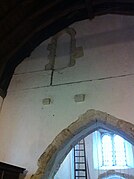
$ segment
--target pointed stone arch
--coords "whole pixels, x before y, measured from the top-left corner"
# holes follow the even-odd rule
[[[96,130],[100,128],[101,128],[113,131],[114,133],[118,134],[123,137],[127,140],[134,145],[134,124],[132,124],[123,120],[116,118],[104,112],[98,111],[91,109],[82,115],[74,122],[65,129],[59,133],[41,156],[38,161],[38,167],[39,167],[36,173],[30,178],[33,179],[53,179],[55,174],[66,156],[72,148],[72,147],[78,143],[78,141],[85,137]]]

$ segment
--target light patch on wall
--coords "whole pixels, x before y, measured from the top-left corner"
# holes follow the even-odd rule
[[[77,102],[84,102],[85,100],[85,94],[76,94],[74,97],[74,101]]]

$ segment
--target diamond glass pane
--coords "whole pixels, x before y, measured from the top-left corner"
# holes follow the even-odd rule
[[[102,147],[103,161],[103,166],[112,166],[113,164],[112,148],[112,143],[111,136],[107,135],[104,135],[102,138]]]
[[[115,135],[114,138],[114,149],[115,159],[116,165],[121,166],[126,166],[127,165],[126,160],[126,155],[124,154],[126,154],[125,150],[124,139],[121,137],[117,135]]]

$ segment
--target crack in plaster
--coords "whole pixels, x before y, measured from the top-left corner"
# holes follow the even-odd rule
[[[17,91],[23,91],[37,89],[49,87],[63,86],[68,85],[76,84],[88,82],[101,81],[111,79],[122,78],[132,76],[134,76],[134,73],[130,73],[132,74],[126,74],[115,76],[105,77],[93,79],[78,81],[72,82],[62,83],[56,84],[52,84],[52,80],[50,81],[50,85],[39,86],[31,88],[20,89]],[[12,92],[16,90],[8,90],[8,92]],[[52,75],[51,73],[51,77],[52,79]]]

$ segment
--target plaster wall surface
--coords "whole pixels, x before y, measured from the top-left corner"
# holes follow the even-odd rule
[[[37,170],[37,160],[58,133],[78,118],[78,116],[90,109],[95,109],[109,113],[118,118],[124,119],[134,124],[134,112],[133,108],[134,104],[134,63],[133,59],[134,53],[134,34],[133,30],[134,24],[134,18],[127,16],[119,16],[110,15],[98,17],[91,22],[88,20],[75,23],[71,26],[76,30],[76,38],[77,46],[82,46],[84,51],[84,56],[76,59],[76,63],[74,66],[65,68],[61,70],[55,70],[53,74],[51,70],[46,71],[45,66],[48,62],[48,53],[47,46],[50,41],[50,38],[34,50],[30,57],[26,59],[17,67],[9,87],[8,94],[4,101],[1,113],[0,126],[0,160],[9,163],[27,168],[28,172],[27,179]],[[78,103],[74,102],[74,94],[85,94],[85,101]],[[44,105],[43,101],[46,97],[51,99],[50,105]],[[63,55],[70,58],[68,53]],[[64,43],[62,39],[63,47],[64,49]],[[60,57],[60,52],[57,53]]]

